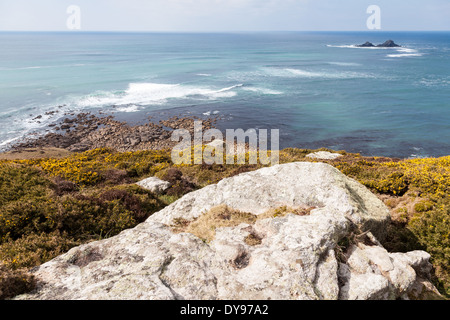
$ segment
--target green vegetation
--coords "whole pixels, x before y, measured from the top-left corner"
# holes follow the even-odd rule
[[[113,236],[125,229],[133,227],[186,193],[241,173],[258,169],[261,165],[172,165],[169,151],[143,151],[119,153],[109,149],[97,149],[82,153],[72,154],[64,158],[17,160],[0,161],[0,298],[5,299],[29,290],[33,287],[34,280],[26,271],[47,261],[80,244]],[[450,295],[450,198],[450,157],[434,159],[394,160],[387,158],[371,158],[340,152],[343,156],[335,160],[324,161],[364,184],[380,197],[392,211],[392,221],[388,238],[384,244],[388,250],[397,251],[424,249],[431,254],[436,276],[435,283],[443,294]],[[171,182],[173,186],[162,195],[155,195],[133,184],[139,180],[153,175]],[[305,157],[314,150],[291,149],[280,151],[280,162],[285,163],[297,161],[317,161]],[[179,230],[197,226],[179,220]],[[248,240],[253,246],[261,241],[253,234]],[[270,214],[276,216],[282,215],[286,210],[282,209]],[[212,236],[209,231],[202,236],[207,240]],[[296,213],[308,215],[308,208]],[[220,224],[224,221],[215,219]]]

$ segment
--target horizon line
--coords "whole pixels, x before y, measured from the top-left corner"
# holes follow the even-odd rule
[[[6,32],[17,33],[23,32],[32,33],[52,33],[50,32],[59,33],[187,33],[185,34],[194,33],[203,33],[207,34],[220,33],[284,33],[307,32],[363,32],[370,33],[399,32],[450,32],[450,28],[449,30],[236,30],[208,31],[194,30],[190,31],[174,30],[84,30],[79,30],[0,30],[0,33],[8,33]]]

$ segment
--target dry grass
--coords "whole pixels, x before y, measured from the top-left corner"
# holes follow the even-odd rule
[[[217,228],[230,227],[234,227],[243,224],[253,224],[258,220],[268,219],[273,218],[286,216],[288,214],[293,214],[303,216],[308,215],[313,208],[297,208],[295,209],[284,206],[279,208],[271,209],[264,213],[258,216],[250,213],[235,210],[225,205],[220,205],[220,206],[213,208],[206,213],[202,215],[197,219],[191,222],[184,219],[177,219],[172,227],[175,232],[185,232],[193,234],[208,243],[214,239]],[[257,235],[251,232],[244,242],[250,245],[256,245],[260,244],[262,239]]]
[[[203,240],[209,242],[214,239],[217,228],[226,227],[232,227],[237,226],[243,223],[248,224],[252,224],[256,222],[257,216],[252,214],[239,211],[232,209],[225,205],[221,205],[212,209],[194,221],[188,224],[184,232],[191,233]]]
[[[270,218],[283,217],[289,214],[292,214],[301,216],[305,216],[310,215],[310,212],[314,209],[316,209],[316,207],[301,207],[293,208],[286,206],[282,206],[282,207],[271,209],[260,215],[258,217],[259,220],[266,219]]]
[[[61,158],[68,157],[72,153],[69,151],[64,149],[56,148],[29,148],[31,149],[26,149],[14,151],[4,152],[6,153],[0,153],[0,160],[28,160],[32,159],[51,158]]]

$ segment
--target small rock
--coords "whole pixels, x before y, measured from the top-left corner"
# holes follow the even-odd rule
[[[306,157],[309,158],[313,159],[326,160],[334,160],[342,156],[341,154],[328,152],[326,151],[321,151],[313,153],[307,155]]]
[[[148,178],[138,182],[137,185],[141,186],[141,187],[150,191],[156,194],[161,194],[171,186],[169,182],[159,179],[155,177],[151,177],[149,178]]]
[[[67,149],[72,152],[83,152],[89,150],[91,146],[87,144],[77,143],[79,144],[74,144],[68,147]]]
[[[71,125],[67,124],[63,124],[63,126],[62,124],[60,128],[63,130],[66,130],[71,128]]]

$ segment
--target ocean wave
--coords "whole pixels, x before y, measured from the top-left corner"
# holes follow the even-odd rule
[[[419,86],[432,87],[446,87],[450,86],[450,77],[446,78],[423,78],[415,83],[419,85]]]
[[[62,117],[67,114],[83,112],[87,110],[91,111],[99,108],[112,107],[112,111],[128,113],[137,112],[141,110],[143,105],[162,105],[171,99],[188,99],[213,100],[227,98],[237,95],[236,89],[244,85],[239,84],[223,88],[214,88],[189,85],[173,84],[143,83],[130,83],[126,90],[108,91],[98,91],[85,96],[68,96],[57,99],[52,105],[31,105],[20,111],[16,110],[0,114],[0,126],[5,128],[10,126],[14,128],[12,132],[5,133],[0,132],[0,150],[6,150],[9,145],[26,136],[36,133],[42,133],[46,130],[51,130],[48,126]]]
[[[326,45],[327,47],[338,48],[359,48],[355,45]]]
[[[399,53],[395,54],[388,54],[387,57],[392,58],[412,57],[420,57],[424,55],[417,50],[409,48],[400,48],[395,50]]]
[[[387,55],[387,57],[392,58],[410,57],[420,57],[424,55],[422,54],[389,54],[391,55]]]
[[[212,115],[210,114],[216,115],[220,113],[220,111],[216,110],[214,111],[208,111],[203,113],[203,115],[208,116]]]
[[[116,107],[116,111],[128,113],[137,112],[140,110],[139,106],[135,105],[128,105],[130,106],[125,106],[117,108]]]
[[[19,139],[22,136],[16,136],[18,137],[11,138],[4,141],[0,142],[0,151],[3,151],[5,147],[6,147],[11,144],[15,141]]]
[[[387,54],[386,57],[391,58],[413,57],[420,57],[424,55],[418,51],[418,50],[410,48],[402,47],[397,48],[383,47],[361,47],[354,45],[327,45],[327,47],[338,48],[344,48],[361,49],[365,49],[386,50],[396,50],[397,52],[398,53],[391,54]]]
[[[391,48],[383,47],[362,47],[355,45],[327,45],[327,47],[336,48],[344,48],[361,49],[365,49],[380,50],[384,50],[389,49]]]
[[[285,92],[270,89],[258,87],[243,87],[243,90],[252,92],[259,93],[265,95],[280,95],[284,93]]]
[[[0,127],[7,128],[11,128],[11,130],[7,132],[0,132],[0,151],[4,151],[11,144],[23,138],[33,134],[42,133],[46,130],[51,130],[48,126],[67,113],[75,110],[71,109],[66,105],[51,106],[47,105],[36,106],[28,105],[19,110],[11,110],[8,112],[0,114]]]
[[[79,100],[76,104],[81,107],[94,107],[112,105],[147,105],[152,104],[159,105],[164,104],[171,99],[206,99],[213,100],[221,98],[227,98],[234,97],[237,93],[232,90],[242,86],[242,84],[234,85],[229,87],[218,89],[214,89],[206,87],[198,87],[190,85],[172,84],[146,83],[130,83],[128,88],[124,91],[106,92],[97,92]]]
[[[87,65],[85,64],[68,64],[66,65],[54,65],[42,66],[38,66],[18,67],[14,68],[6,67],[0,67],[0,70],[6,71],[23,70],[43,69],[55,68],[74,67],[79,67]]]
[[[373,75],[369,74],[354,72],[345,71],[341,72],[329,71],[310,71],[301,69],[287,68],[280,69],[274,68],[266,68],[265,71],[272,76],[278,77],[305,78],[331,79],[343,79],[366,78],[373,78]]]
[[[327,63],[331,65],[344,66],[360,66],[363,65],[358,63],[342,62],[329,62]]]

